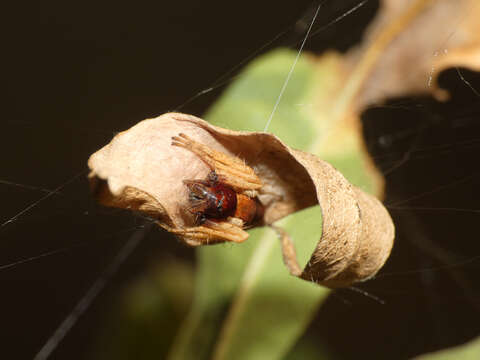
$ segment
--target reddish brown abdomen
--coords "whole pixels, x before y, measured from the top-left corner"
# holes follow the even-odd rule
[[[237,194],[237,204],[235,212],[233,217],[242,219],[245,225],[252,223],[257,217],[258,210],[259,205],[257,201],[245,195],[241,194]]]

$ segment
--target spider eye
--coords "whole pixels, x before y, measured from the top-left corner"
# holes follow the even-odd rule
[[[224,212],[223,211],[223,206],[224,198],[222,195],[222,198],[218,201],[217,206],[217,211],[220,213]]]
[[[203,198],[198,195],[194,193],[191,193],[190,196],[191,199],[194,200],[203,200],[201,199]]]

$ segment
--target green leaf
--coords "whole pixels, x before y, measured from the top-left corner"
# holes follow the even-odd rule
[[[459,346],[449,349],[443,350],[428,354],[420,356],[415,358],[417,360],[478,360],[480,353],[480,337],[479,337],[463,345]]]
[[[249,240],[242,244],[227,244],[204,247],[198,250],[198,264],[194,305],[173,346],[169,359],[250,359],[282,359],[295,343],[303,332],[319,306],[329,293],[328,289],[289,275],[283,263],[279,242],[273,230],[262,228],[251,230]],[[305,55],[299,61],[268,129],[291,147],[312,152],[326,152],[319,141],[335,124],[329,124],[329,106],[318,108],[321,103],[329,104],[333,95],[332,88],[338,87],[341,78],[335,58],[327,57],[317,65]],[[209,111],[205,118],[215,125],[237,130],[263,131],[296,54],[288,50],[277,50],[252,62]],[[300,265],[307,263],[321,235],[321,212],[318,206],[293,214],[277,223],[289,233],[295,243]],[[361,161],[350,161],[360,157],[359,142],[352,141],[343,151],[331,151],[332,157],[337,164],[348,164],[347,169],[364,188],[372,188],[371,181]]]

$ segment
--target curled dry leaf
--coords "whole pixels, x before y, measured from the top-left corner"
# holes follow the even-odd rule
[[[459,66],[476,70],[480,70],[480,6],[479,0],[382,0],[378,14],[368,29],[362,45],[349,53],[346,60],[355,70],[357,81],[362,84],[355,103],[361,108],[397,96],[431,93],[440,98],[445,98],[446,93],[438,89],[435,79],[441,71],[450,67]]]
[[[379,201],[350,184],[335,168],[313,155],[289,148],[273,135],[259,132],[237,132],[216,127],[194,116],[176,113],[169,113],[156,118],[143,121],[128,130],[117,135],[110,143],[91,156],[88,163],[91,170],[89,177],[95,194],[101,204],[141,211],[156,219],[159,224],[175,231],[193,226],[192,215],[185,211],[189,205],[189,193],[182,180],[205,179],[211,169],[194,153],[183,148],[171,145],[171,138],[181,133],[214,150],[244,160],[246,164],[252,167],[263,184],[258,191],[258,199],[264,207],[262,223],[269,225],[291,213],[319,203],[323,213],[322,236],[306,268],[298,276],[331,287],[347,286],[353,282],[364,280],[374,275],[386,261],[393,243],[394,228],[388,213]],[[192,247],[204,243],[184,235],[183,240]],[[295,262],[295,252],[284,252],[286,263]]]

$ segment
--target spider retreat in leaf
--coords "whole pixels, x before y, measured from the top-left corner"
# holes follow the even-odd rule
[[[181,237],[192,240],[201,245],[227,241],[242,242],[248,238],[248,234],[245,229],[261,222],[263,217],[264,209],[257,197],[257,192],[263,184],[252,168],[239,159],[225,154],[193,140],[181,132],[178,136],[172,137],[172,145],[184,148],[194,153],[212,169],[206,179],[183,180],[189,191],[188,199],[189,205],[186,210],[194,216],[194,226],[176,229],[164,226],[169,231]]]

